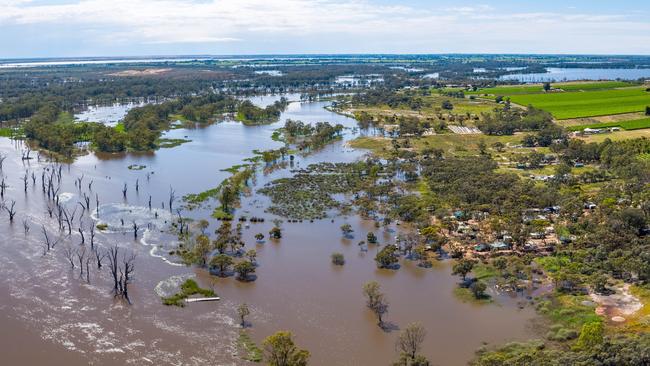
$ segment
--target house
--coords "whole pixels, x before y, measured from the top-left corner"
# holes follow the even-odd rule
[[[478,252],[485,252],[490,250],[490,246],[482,243],[475,246],[474,245],[474,250]]]
[[[538,251],[538,247],[535,243],[531,242],[528,242],[524,244],[523,249],[526,252],[534,252]]]
[[[529,234],[532,239],[544,239],[546,236],[547,235],[543,232],[533,232]]]
[[[491,244],[490,245],[491,249],[496,250],[506,250],[510,248],[510,246],[506,243],[502,241],[498,241]]]

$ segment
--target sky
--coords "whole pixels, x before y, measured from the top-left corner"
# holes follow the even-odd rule
[[[179,55],[301,54],[348,53],[480,53],[625,54],[650,55],[650,0],[486,0],[482,1],[444,0],[11,0],[0,0],[0,58],[75,57],[108,56]]]

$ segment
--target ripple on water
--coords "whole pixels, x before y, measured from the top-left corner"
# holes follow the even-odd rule
[[[135,222],[139,227],[144,228],[162,230],[169,228],[174,218],[169,211],[160,209],[152,209],[150,210],[146,207],[129,205],[121,203],[101,205],[98,213],[96,208],[90,216],[100,224],[105,224],[109,232],[124,232],[133,230],[132,224]]]

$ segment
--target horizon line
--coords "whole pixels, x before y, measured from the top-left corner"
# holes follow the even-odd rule
[[[166,58],[233,58],[254,57],[258,58],[267,57],[322,57],[326,56],[333,57],[385,56],[470,56],[474,55],[485,56],[560,56],[599,57],[650,57],[650,54],[633,54],[613,53],[609,54],[601,53],[518,53],[502,52],[460,52],[438,53],[400,53],[385,52],[381,53],[252,53],[230,54],[174,54],[134,55],[110,55],[80,56],[18,57],[0,57],[0,62],[7,61],[50,60],[106,60],[123,59]]]

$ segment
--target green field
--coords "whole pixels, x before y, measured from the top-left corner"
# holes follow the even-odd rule
[[[650,105],[650,92],[646,92],[644,87],[635,87],[631,88],[573,92],[542,94],[511,95],[511,102],[524,106],[532,105],[538,108],[543,109],[553,114],[556,119],[565,119],[609,115],[644,111],[646,106]]]
[[[509,85],[499,86],[492,88],[483,88],[476,91],[465,92],[469,95],[474,95],[487,94],[497,96],[506,96],[526,94],[545,94],[542,84],[535,84],[533,85]],[[629,87],[634,85],[626,82],[614,81],[608,81],[604,82],[591,82],[587,83],[583,82],[559,83],[552,83],[551,86],[556,89],[561,89],[567,92],[580,91],[587,91],[611,89],[616,88]]]
[[[571,131],[581,131],[587,128],[598,129],[602,128],[619,127],[626,130],[636,130],[641,129],[650,128],[650,118],[643,119],[627,121],[600,123],[583,125],[570,126],[566,128]]]

